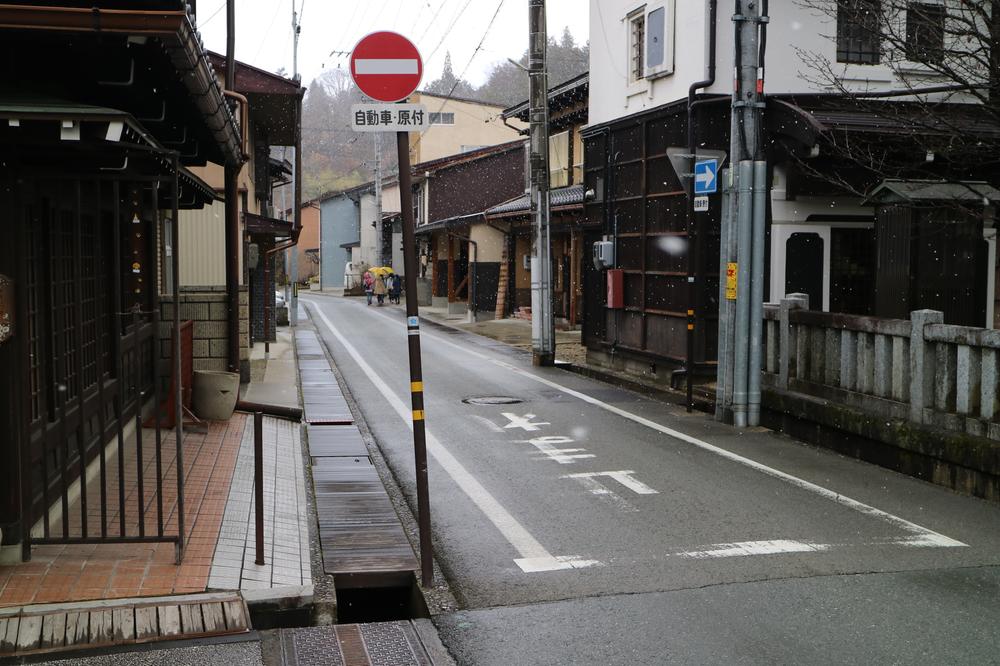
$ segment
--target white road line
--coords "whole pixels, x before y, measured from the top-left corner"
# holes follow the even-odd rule
[[[608,502],[620,510],[628,512],[638,512],[638,509],[622,497],[602,484],[592,475],[568,475],[560,478],[573,478],[582,484],[587,491],[602,500]]]
[[[429,428],[425,430],[428,452],[495,526],[521,557],[514,561],[526,573],[586,567],[600,565],[597,560],[586,560],[573,556],[553,556],[524,528],[434,436]],[[334,325],[314,301],[303,301],[310,305],[328,329],[336,338],[401,419],[412,429],[411,411],[366,361],[358,351]]]
[[[785,553],[820,552],[828,550],[830,546],[823,544],[816,544],[791,540],[767,540],[765,541],[755,541],[715,544],[709,550],[691,551],[676,553],[675,556],[698,559],[722,558],[780,554]]]
[[[622,470],[618,471],[580,473],[565,475],[561,478],[575,478],[579,479],[583,478],[608,477],[620,483],[637,494],[658,494],[658,491],[635,479],[631,475],[635,473],[633,470]]]
[[[934,531],[895,515],[868,505],[816,484],[750,459],[604,402],[580,392],[497,359],[457,344],[441,336],[429,334],[437,341],[480,359],[486,360],[534,381],[556,389],[583,401],[666,435],[685,442],[734,462],[751,468],[868,516],[882,520],[917,536],[910,544],[924,547],[967,547],[967,544]]]

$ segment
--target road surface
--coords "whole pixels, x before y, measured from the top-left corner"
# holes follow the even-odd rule
[[[424,321],[421,327],[435,554],[463,610],[433,618],[447,647],[461,664],[862,663],[1000,663],[1000,507],[800,443],[765,429],[741,433],[708,418],[554,368],[532,368],[529,355],[490,340]],[[397,307],[367,307],[363,301],[319,296],[303,300],[412,507],[415,495],[404,312]],[[468,404],[468,398],[516,398],[513,404]]]

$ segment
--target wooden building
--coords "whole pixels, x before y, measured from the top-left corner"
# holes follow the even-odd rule
[[[171,539],[162,529],[133,533],[108,523],[108,502],[88,515],[85,501],[82,533],[68,530],[67,493],[76,486],[86,498],[87,464],[99,458],[103,484],[106,442],[123,439],[123,431],[162,390],[158,375],[161,335],[179,333],[158,325],[160,294],[177,293],[173,267],[176,209],[198,208],[214,200],[214,190],[186,168],[211,163],[239,164],[242,160],[240,123],[227,102],[198,37],[188,3],[177,0],[95,2],[86,4],[53,1],[0,6],[3,91],[0,95],[0,199],[5,221],[0,227],[0,321],[7,322],[0,347],[0,559],[30,555],[29,543]],[[55,530],[50,509],[62,509],[61,530]],[[115,490],[102,486],[101,500],[110,500]]]

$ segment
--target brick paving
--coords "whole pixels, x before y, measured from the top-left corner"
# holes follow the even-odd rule
[[[0,606],[201,592],[206,589],[235,466],[247,423],[247,415],[237,414],[227,422],[211,422],[207,433],[186,433],[184,438],[186,546],[183,564],[175,565],[175,547],[173,543],[58,545],[33,546],[31,562],[0,567]],[[162,464],[164,475],[162,502],[165,532],[177,534],[176,479],[171,432],[163,432]],[[147,508],[145,524],[147,534],[155,533],[158,500],[154,481],[156,460],[153,446],[146,444],[142,464],[145,470],[144,504]],[[126,534],[137,534],[138,490],[134,455],[124,460],[126,496]],[[118,534],[117,491],[118,477],[116,456],[107,458],[109,531]],[[90,482],[87,488],[89,534],[100,534],[100,484]],[[71,534],[79,534],[81,527],[78,499],[70,505],[68,527]],[[53,535],[62,532],[62,523],[55,519],[51,526]],[[146,443],[153,442],[152,430],[144,430],[143,437]]]

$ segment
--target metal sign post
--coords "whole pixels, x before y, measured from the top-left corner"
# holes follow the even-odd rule
[[[415,105],[393,104],[383,108],[379,105],[358,105],[352,111],[354,129],[358,131],[384,131],[396,128],[402,225],[408,350],[410,372],[410,385],[416,478],[422,586],[433,586],[433,560],[422,373],[416,279],[418,269],[409,152],[409,128],[424,126],[426,112]],[[395,33],[379,32],[363,38],[355,48],[351,58],[351,75],[362,92],[379,102],[397,102],[405,99],[418,87],[422,70],[422,62],[415,46],[406,38]]]

